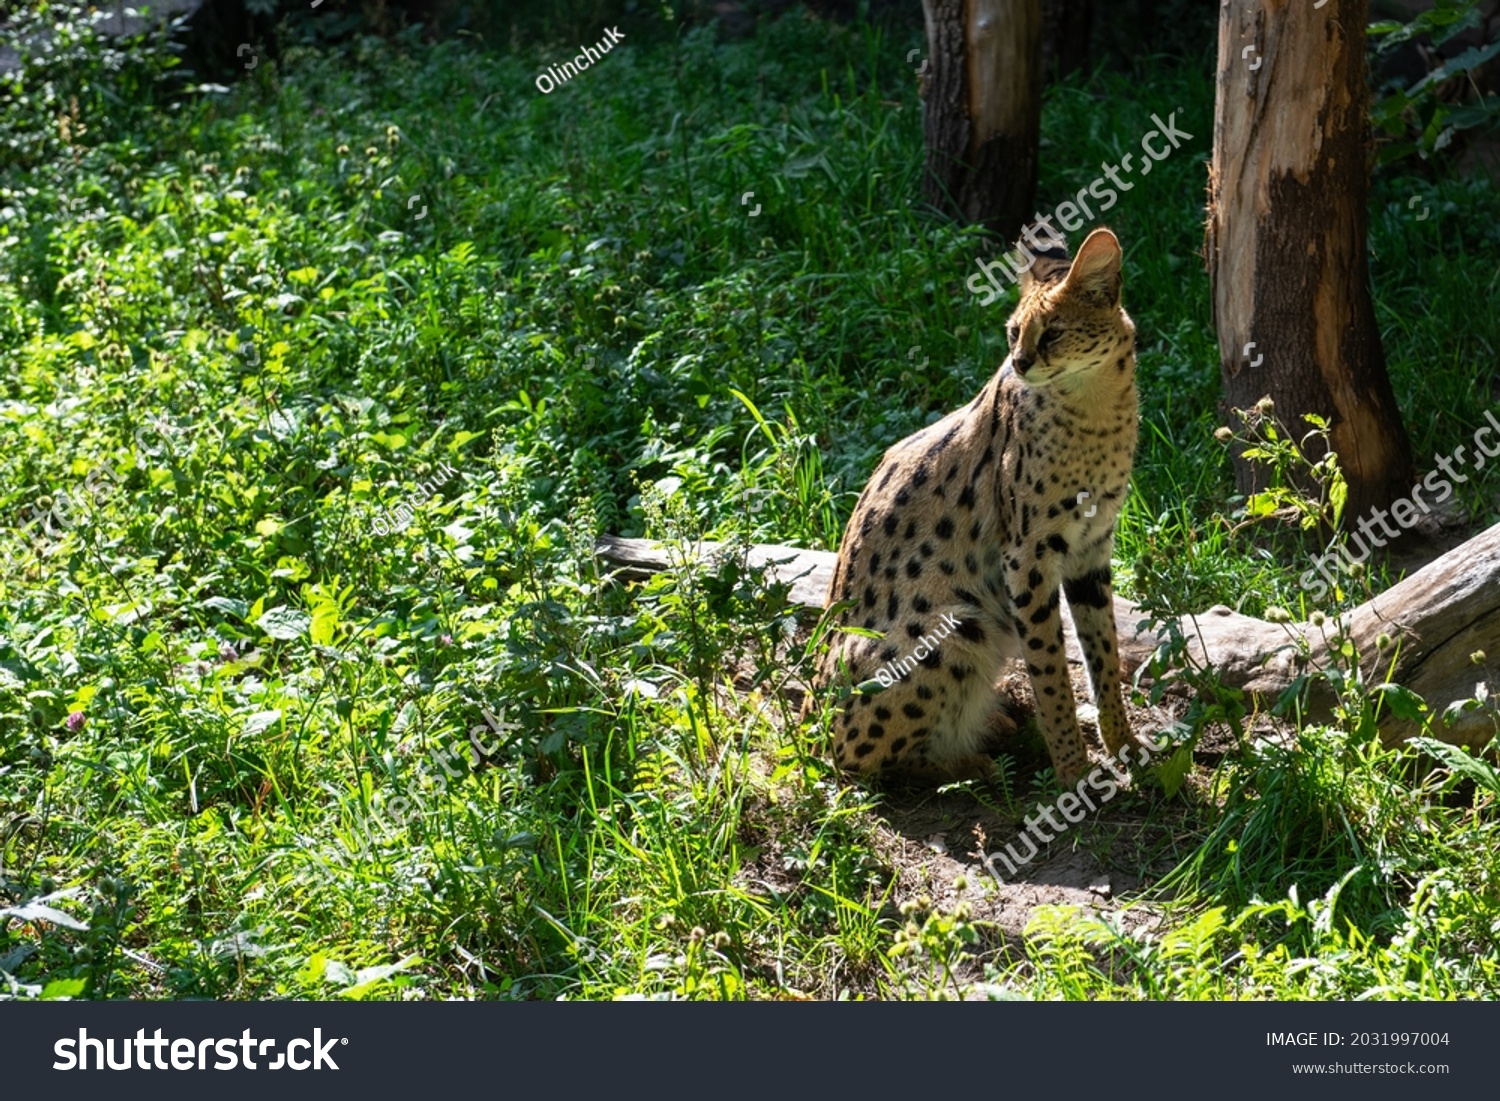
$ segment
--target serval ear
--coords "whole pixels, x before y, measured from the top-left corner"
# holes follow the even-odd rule
[[[1024,237],[1016,242],[1016,249],[1027,258],[1028,262],[1021,272],[1020,290],[1023,298],[1039,285],[1049,285],[1063,278],[1069,270],[1069,259],[1066,244],[1053,233],[1040,234],[1041,247],[1029,247]]]
[[[1069,291],[1077,293],[1093,304],[1104,307],[1119,306],[1122,282],[1122,251],[1118,240],[1110,230],[1101,228],[1092,232],[1080,248],[1064,283]]]

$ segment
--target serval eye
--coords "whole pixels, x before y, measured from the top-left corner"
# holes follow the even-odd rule
[[[1061,330],[1055,329],[1049,329],[1038,339],[1038,350],[1043,351],[1054,345],[1061,335]]]
[[[1007,325],[1006,332],[1009,344],[1014,348],[1019,342],[1019,327],[1013,322]]]

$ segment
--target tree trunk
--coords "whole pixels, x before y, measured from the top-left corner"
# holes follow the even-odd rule
[[[1387,375],[1370,293],[1366,248],[1369,136],[1365,30],[1368,0],[1330,0],[1322,7],[1289,0],[1221,0],[1215,133],[1205,254],[1212,285],[1226,410],[1250,407],[1267,394],[1274,400],[1277,417],[1299,438],[1308,430],[1302,414],[1316,413],[1331,421],[1331,442],[1350,486],[1346,516],[1358,517],[1407,493],[1413,481],[1411,448]],[[1246,493],[1264,488],[1262,471],[1237,456],[1236,481]]]
[[[981,224],[1010,242],[1030,218],[1036,190],[1041,88],[1040,44],[1041,24],[1040,0],[924,0],[929,62],[924,84],[926,161],[925,192],[932,204],[966,222]]]
[[[1421,695],[1433,712],[1432,735],[1451,744],[1483,747],[1500,729],[1500,693],[1489,694],[1486,703],[1442,720],[1449,705],[1487,694],[1484,686],[1500,682],[1500,534],[1497,524],[1342,617],[1368,686],[1391,680]],[[1194,664],[1212,667],[1220,685],[1245,691],[1248,703],[1265,708],[1308,671],[1344,661],[1331,654],[1334,624],[1274,623],[1245,616],[1221,605],[1179,621]],[[802,607],[805,620],[816,621],[826,603],[836,563],[835,553],[756,544],[746,556],[746,567],[766,569],[767,580],[788,583],[790,604]],[[672,567],[666,549],[652,541],[603,536],[595,552],[626,578],[641,578]],[[1138,629],[1144,617],[1134,604],[1117,596],[1114,602],[1122,666],[1129,673],[1147,661],[1169,635]],[[1383,742],[1390,745],[1421,732],[1417,725],[1386,709],[1378,725]],[[1328,719],[1335,702],[1325,679],[1316,678],[1309,693],[1310,719]],[[1069,615],[1063,617],[1069,661],[1080,665],[1083,660]],[[695,556],[704,560],[727,550],[723,544],[702,543]],[[1392,649],[1380,648],[1382,634],[1400,647],[1392,668]],[[1306,642],[1309,658],[1304,658],[1295,640]]]

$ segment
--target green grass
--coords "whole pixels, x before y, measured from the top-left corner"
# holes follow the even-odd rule
[[[1120,799],[1136,842],[1099,851],[1151,884],[1176,864],[1150,935],[1046,910],[1025,939],[1008,939],[898,854],[880,795],[840,785],[781,689],[810,670],[785,593],[732,564],[626,586],[602,576],[591,550],[597,532],[830,547],[882,449],[970,397],[1004,356],[1004,301],[982,311],[962,288],[982,242],[922,207],[920,106],[900,35],[787,19],[745,43],[717,44],[711,31],[638,38],[548,97],[531,91],[548,53],[358,40],[323,51],[294,46],[227,92],[179,88],[146,43],[108,54],[85,40],[7,100],[0,121],[0,515],[12,531],[39,498],[81,501],[76,521],[10,546],[0,575],[0,907],[41,899],[87,929],[33,913],[0,917],[0,966],[17,996],[305,998],[922,997],[1001,987],[1033,997],[1491,997],[1500,992],[1494,790],[1411,750],[1374,752],[1360,724],[1293,731],[1298,751],[1237,748],[1171,798],[1150,784]],[[1213,85],[1207,63],[1159,59],[1048,89],[1040,209],[1073,194],[1170,111],[1194,137],[1108,212],[1127,250],[1126,300],[1141,335],[1142,449],[1118,544],[1124,585],[1169,607],[1296,605],[1301,563],[1228,528],[1235,501],[1217,428],[1218,359],[1198,252]],[[1497,353],[1500,200],[1492,187],[1442,175],[1378,178],[1372,223],[1377,299],[1393,380],[1420,456],[1470,436]],[[413,498],[442,461],[459,471],[393,536],[374,534],[380,509]],[[1494,521],[1494,481],[1474,481],[1465,499],[1478,523]],[[478,726],[485,753],[434,760]],[[1431,219],[1409,216],[1412,192],[1429,197]],[[485,734],[485,710],[519,727]],[[136,436],[161,416],[177,430]]]

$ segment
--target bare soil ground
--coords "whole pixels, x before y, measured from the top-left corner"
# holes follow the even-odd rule
[[[888,833],[888,855],[902,872],[895,902],[926,893],[940,906],[961,900],[951,883],[961,874],[969,882],[961,897],[971,904],[976,919],[992,923],[1009,938],[1020,935],[1038,905],[1072,904],[1097,913],[1120,912],[1121,901],[1170,869],[1174,861],[1152,857],[1166,839],[1143,837],[1144,817],[1110,802],[1042,847],[1036,857],[1008,876],[1002,864],[994,863],[1006,880],[1000,883],[983,865],[984,854],[1004,851],[1025,829],[1024,817],[1051,803],[1030,792],[1031,777],[1049,764],[1044,744],[1030,719],[1035,709],[1028,678],[1019,668],[1002,678],[1002,687],[1015,702],[1023,724],[998,747],[1013,761],[1011,793],[995,785],[968,784],[935,790],[893,788],[882,793],[882,817]],[[1127,703],[1134,730],[1155,731],[1169,726],[1176,715],[1164,708],[1139,708]],[[1081,705],[1080,720],[1094,753],[1103,756],[1092,707]],[[1082,669],[1071,668],[1076,700],[1087,700],[1090,692]],[[1015,851],[1025,854],[1029,846],[1014,843]]]
[[[994,752],[1009,759],[1008,784],[974,781],[934,788],[889,785],[878,790],[876,847],[883,864],[893,871],[892,888],[883,908],[894,914],[905,902],[923,899],[946,911],[965,901],[981,938],[959,979],[968,984],[983,981],[983,964],[1020,947],[1022,935],[1040,906],[1073,906],[1125,930],[1154,926],[1158,909],[1140,897],[1191,849],[1191,812],[1180,798],[1169,802],[1157,791],[1150,806],[1123,793],[1040,848],[1035,857],[1009,874],[1002,863],[993,863],[1005,881],[985,869],[984,855],[1003,851],[1009,842],[1023,855],[1030,846],[1019,841],[1028,815],[1035,817],[1038,805],[1053,806],[1052,798],[1032,790],[1033,779],[1050,761],[1033,720],[1034,700],[1025,670],[1018,664],[1001,678],[1001,688],[1012,702],[1017,729],[998,729]],[[1186,698],[1168,699],[1162,707],[1138,707],[1126,702],[1134,730],[1150,733],[1166,729],[1186,710]],[[769,846],[750,875],[778,889],[792,889],[777,841],[768,837]],[[1231,747],[1228,735],[1203,739],[1197,757],[1199,778]],[[1080,721],[1095,757],[1103,757],[1092,705],[1080,704]],[[1070,666],[1076,701],[1088,700],[1091,694],[1082,668]]]

